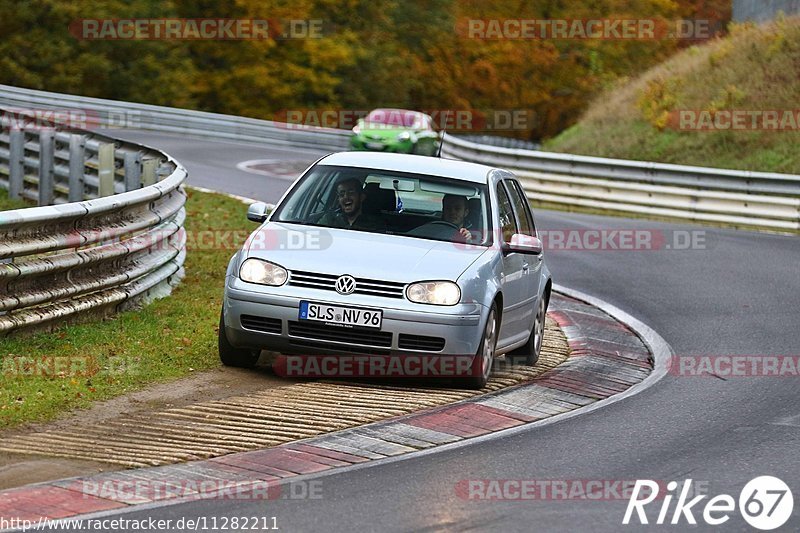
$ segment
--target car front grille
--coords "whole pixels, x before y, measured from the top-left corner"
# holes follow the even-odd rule
[[[387,297],[400,299],[404,298],[404,292],[405,284],[397,282],[374,280],[362,278],[355,278],[356,282],[356,288],[352,294],[356,294]],[[289,285],[301,287],[335,291],[335,282],[339,276],[337,275],[297,271],[291,271],[289,279]]]
[[[281,334],[282,332],[282,324],[280,319],[262,317],[250,315],[241,315],[240,318],[241,324],[243,328],[264,333]]]
[[[344,343],[387,348],[391,348],[392,336],[392,332],[384,332],[365,329],[347,328],[314,323],[307,323],[295,321],[289,321],[289,335],[293,337],[298,337],[320,341],[331,341]]]
[[[398,340],[398,347],[402,349],[420,351],[437,352],[443,350],[446,342],[444,338],[405,334],[400,334]]]
[[[373,356],[376,355],[388,355],[392,352],[387,348],[364,347],[353,345],[337,345],[334,347],[329,343],[296,338],[290,338],[290,343],[295,350],[301,349],[310,353],[328,355],[334,351],[337,353],[360,354]]]

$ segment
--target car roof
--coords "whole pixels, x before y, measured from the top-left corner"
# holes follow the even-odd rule
[[[381,170],[389,170],[457,179],[474,183],[486,184],[488,180],[488,174],[496,168],[484,165],[456,160],[426,156],[373,152],[363,152],[351,151],[330,154],[319,161],[319,165],[356,167]]]
[[[430,121],[432,121],[432,119],[429,115],[419,111],[395,108],[376,108],[369,112],[363,119],[365,121],[370,117],[372,117],[376,114],[380,114],[389,117],[396,117],[394,118],[402,117],[404,123],[407,117],[413,117],[414,120],[418,120],[425,118]],[[407,126],[402,126],[397,124],[398,127],[409,127]]]
[[[405,109],[395,108],[377,108],[370,111],[369,115],[376,113],[385,113],[390,114],[394,113],[401,114],[411,114],[419,116],[426,115],[419,111]]]

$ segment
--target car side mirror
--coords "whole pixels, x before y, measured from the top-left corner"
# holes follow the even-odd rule
[[[521,234],[513,234],[509,243],[506,243],[505,248],[506,252],[514,252],[526,254],[539,255],[542,253],[543,247],[542,241],[537,237]]]
[[[272,206],[262,202],[255,202],[248,207],[247,215],[247,219],[254,222],[263,223],[267,219],[269,215],[272,211]]]

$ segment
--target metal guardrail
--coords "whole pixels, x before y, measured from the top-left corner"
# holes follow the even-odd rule
[[[507,168],[519,176],[530,199],[558,204],[628,212],[638,214],[752,226],[775,230],[800,230],[800,176],[783,174],[728,170],[592,157],[527,150],[510,149],[478,144],[447,135],[442,151],[442,156]]]
[[[101,315],[126,309],[167,294],[183,276],[186,236],[183,228],[186,196],[181,186],[187,175],[183,167],[163,152],[84,131],[64,131],[40,127],[33,131],[1,130],[0,135],[0,186],[8,188],[11,196],[38,200],[40,207],[0,212],[0,335],[21,331],[39,329],[87,315]]]
[[[674,165],[553,153],[488,145],[447,134],[442,152],[443,156],[508,168],[520,176],[531,199],[558,204],[619,211],[647,215],[752,226],[775,230],[800,230],[800,176]],[[131,126],[157,131],[174,132],[197,136],[332,150],[346,149],[351,132],[344,130],[303,127],[261,120],[187,110],[67,95],[0,86],[0,103],[35,109],[72,109],[108,117],[137,117]],[[4,146],[0,138],[0,154]]]
[[[45,205],[59,204],[124,192],[156,183],[159,162],[164,159],[163,155],[135,144],[85,132],[59,131],[38,126],[27,131],[10,128],[0,129],[0,187],[7,189],[11,198],[23,198]]]
[[[0,104],[6,107],[14,107],[22,109],[57,109],[63,111],[72,110],[81,114],[90,122],[97,120],[102,127],[122,127],[219,139],[225,139],[263,144],[305,147],[331,151],[340,151],[348,148],[351,131],[289,124],[279,122],[183,109],[62,94],[0,85]]]
[[[531,141],[494,135],[480,134],[458,134],[456,138],[479,144],[505,148],[531,150],[539,150],[542,145]]]

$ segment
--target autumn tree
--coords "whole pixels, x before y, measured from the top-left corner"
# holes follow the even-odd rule
[[[388,106],[427,110],[530,110],[535,118],[524,130],[493,132],[537,140],[552,136],[575,122],[589,102],[615,81],[635,75],[691,43],[668,38],[632,40],[618,39],[515,39],[471,38],[461,30],[465,21],[476,19],[584,20],[589,19],[652,19],[668,25],[678,18],[729,20],[731,2],[720,0],[493,0],[295,0],[87,0],[76,4],[50,0],[0,1],[0,83],[93,96],[190,108],[270,119],[286,109],[336,109],[359,110]],[[69,33],[69,25],[81,19],[160,18],[201,18],[206,17],[281,20],[322,20],[322,36],[288,40],[276,35],[260,40],[82,40]]]

